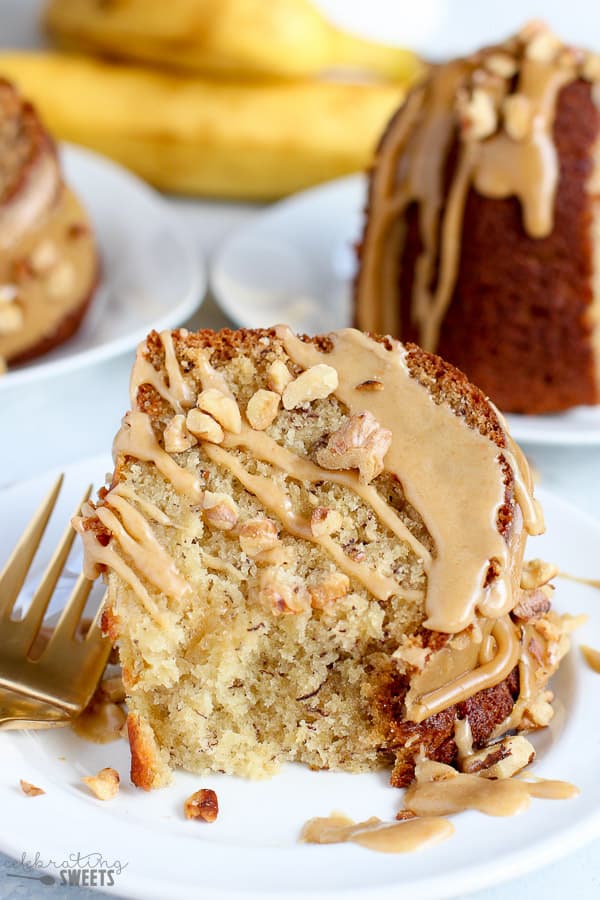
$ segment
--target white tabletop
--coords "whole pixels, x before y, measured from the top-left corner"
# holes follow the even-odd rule
[[[132,357],[130,353],[73,375],[53,377],[43,383],[2,391],[0,402],[6,437],[0,444],[0,487],[4,485],[80,459],[107,451],[127,404],[127,386]],[[528,900],[533,896],[551,900],[568,896],[583,900],[600,896],[600,840],[568,858],[522,880],[473,895],[478,900]],[[544,485],[595,516],[600,516],[600,450],[594,448],[585,450],[532,447],[526,447]],[[172,200],[172,206],[184,220],[194,239],[198,254],[207,260],[227,232],[253,214],[255,208],[248,205]],[[0,0],[0,46],[33,46],[40,42],[35,21],[39,0]],[[99,894],[70,887],[49,889],[30,881],[7,878],[8,873],[21,871],[14,862],[0,854],[0,899],[37,897],[79,900]],[[229,324],[210,297],[190,322],[184,323],[189,327],[219,327]],[[451,6],[441,0],[422,0],[422,18],[410,22],[415,41],[427,46],[426,23],[438,8]],[[455,38],[445,30],[443,39],[429,38],[438,48],[457,46],[461,38],[456,33],[459,21],[450,17],[448,27],[454,27]],[[536,12],[540,4],[520,1],[518,19],[512,21],[505,11],[512,3],[502,4],[507,24]],[[454,13],[474,8],[472,0],[451,0]],[[339,16],[344,0],[321,0],[326,7]],[[353,13],[355,23],[360,20],[360,4],[346,3],[345,14]],[[387,4],[378,0],[368,6],[372,17],[374,9],[381,19]],[[594,10],[593,3],[574,2],[570,8]],[[600,47],[600,15],[595,23]],[[397,11],[396,0],[389,0],[389,6]],[[550,3],[549,8],[555,13],[558,4]],[[0,814],[0,827],[6,827]]]

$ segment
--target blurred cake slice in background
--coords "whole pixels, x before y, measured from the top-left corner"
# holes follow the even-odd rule
[[[98,278],[98,258],[89,221],[77,197],[64,181],[55,145],[32,107],[9,82],[0,79],[0,361],[3,366],[25,362],[46,352],[71,337],[79,326],[92,297]]]
[[[510,731],[536,729],[549,723],[553,712],[547,683],[569,646],[564,622],[551,608],[553,567],[522,564],[526,537],[544,529],[527,464],[492,404],[459,371],[417,347],[348,330],[303,340],[283,326],[264,331],[155,332],[140,346],[131,379],[131,407],[114,442],[115,468],[110,485],[74,522],[84,541],[86,574],[105,574],[109,588],[103,624],[119,648],[128,703],[133,782],[146,790],[166,783],[174,767],[264,778],[286,761],[356,772],[390,766],[395,786],[410,783],[418,755],[452,764]]]
[[[541,23],[533,23],[504,43],[433,68],[427,80],[412,91],[383,134],[372,169],[364,231],[359,252],[355,318],[360,328],[418,342],[425,350],[438,353],[463,370],[504,411],[542,414],[600,401],[600,56],[565,45]]]

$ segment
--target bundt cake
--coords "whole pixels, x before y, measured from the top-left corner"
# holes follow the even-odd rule
[[[86,573],[91,579],[103,571],[109,587],[103,625],[119,648],[127,697],[133,783],[147,789],[167,783],[172,767],[259,777],[273,773],[286,760],[302,761],[314,768],[359,771],[393,765],[392,784],[409,783],[418,753],[452,764],[458,753],[454,730],[469,727],[476,748],[512,729],[533,729],[547,724],[553,714],[546,682],[568,647],[565,622],[550,609],[552,566],[538,562],[522,565],[526,536],[544,529],[526,461],[508,434],[503,418],[462,373],[422,349],[349,329],[314,338],[298,338],[285,326],[264,330],[151,333],[138,350],[131,381],[131,406],[115,439],[113,480],[73,523],[83,539]]]
[[[378,148],[372,172],[355,289],[355,319],[359,328],[418,342],[426,351],[437,352],[464,371],[504,412],[545,413],[600,402],[600,57],[565,45],[541,23],[533,23],[504,43],[433,68],[425,81],[414,89],[389,124]]]
[[[98,275],[98,260],[88,218],[73,192],[64,182],[54,144],[30,104],[24,101],[9,82],[0,79],[0,366],[3,370],[6,364],[24,362],[47,351],[68,338],[76,331],[91,299]]]

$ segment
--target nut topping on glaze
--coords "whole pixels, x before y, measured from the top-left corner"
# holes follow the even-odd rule
[[[392,433],[387,429],[381,428],[372,413],[365,411],[350,416],[342,426],[328,438],[327,446],[316,451],[316,459],[319,464],[328,469],[358,469],[360,483],[367,484],[384,470],[383,460],[392,442]]]
[[[294,409],[305,405],[317,399],[325,399],[338,387],[338,372],[330,366],[325,364],[317,364],[303,372],[284,389],[282,397],[283,405],[286,410]]]

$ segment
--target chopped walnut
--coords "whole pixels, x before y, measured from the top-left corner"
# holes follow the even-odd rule
[[[24,321],[24,317],[22,309],[15,301],[11,303],[4,303],[0,305],[0,336],[12,334],[18,331],[22,328]]]
[[[280,401],[280,395],[274,391],[259,389],[250,399],[247,405],[246,412],[246,416],[252,428],[256,430],[264,430],[272,423],[277,415]]]
[[[402,661],[409,666],[421,671],[424,667],[430,652],[429,648],[423,647],[419,639],[411,635],[403,635],[401,645],[393,652],[392,658]]]
[[[219,810],[217,794],[211,789],[200,789],[187,798],[184,803],[184,814],[186,819],[198,819],[208,823],[212,823],[217,819]]]
[[[181,414],[176,414],[169,422],[165,428],[163,434],[165,450],[169,453],[175,453],[182,452],[189,449],[197,443],[197,439],[188,430],[185,416]]]
[[[82,781],[87,784],[91,791],[97,799],[105,801],[113,798],[118,794],[120,783],[120,776],[114,768],[108,767],[99,771],[96,776],[88,776],[82,777]]]
[[[56,264],[58,260],[58,253],[56,245],[53,241],[46,239],[36,246],[29,256],[28,261],[31,270],[36,274],[43,274],[51,270]]]
[[[349,590],[350,584],[349,578],[344,574],[339,572],[335,572],[330,574],[320,582],[309,587],[312,608],[323,609],[329,604],[346,596]]]
[[[547,588],[538,588],[528,591],[521,591],[519,603],[513,608],[513,615],[524,621],[528,621],[539,618],[547,613],[551,607],[551,603]]]
[[[392,434],[390,430],[381,427],[373,415],[368,410],[350,416],[338,430],[330,435],[326,446],[316,451],[316,461],[327,469],[359,469],[359,482],[367,484],[384,470],[383,460],[391,444]]]
[[[532,590],[545,585],[558,574],[559,570],[554,564],[545,562],[539,559],[534,559],[524,563],[521,575],[520,587],[525,590]]]
[[[340,530],[342,523],[342,517],[339,511],[325,507],[319,506],[311,511],[310,523],[311,531],[314,537],[328,536]]]
[[[54,298],[59,298],[64,296],[72,290],[75,284],[75,279],[76,275],[74,266],[70,262],[63,261],[56,266],[48,275],[46,279],[46,287],[49,295]]]
[[[262,552],[273,548],[279,544],[278,530],[276,525],[272,520],[264,518],[258,518],[245,521],[240,527],[238,532],[240,544],[242,551],[251,557],[255,557]]]
[[[584,51],[580,48],[570,47],[562,47],[559,52],[557,59],[558,65],[563,68],[582,67],[585,61],[586,55]]]
[[[281,395],[287,386],[293,379],[292,375],[285,364],[280,360],[275,360],[269,368],[267,378],[267,386],[273,391]]]
[[[507,53],[497,52],[486,56],[484,60],[484,65],[487,70],[494,74],[499,76],[504,79],[512,78],[517,72],[517,61]]]
[[[504,126],[507,133],[513,140],[519,141],[525,139],[530,132],[532,120],[532,110],[530,101],[525,95],[517,93],[506,97],[502,105]]]
[[[226,431],[236,434],[241,432],[242,424],[240,411],[237,403],[234,398],[230,397],[215,388],[210,388],[201,392],[197,399],[197,408],[211,415],[222,427]]]
[[[311,608],[311,597],[302,580],[294,576],[285,577],[279,569],[270,567],[262,572],[259,588],[259,601],[276,616],[284,614],[298,614]]]
[[[483,88],[475,87],[469,95],[460,94],[457,103],[462,131],[466,136],[475,140],[483,140],[495,132],[497,127],[497,115],[493,100],[489,93]]]
[[[468,774],[475,774],[493,780],[510,778],[533,761],[535,757],[535,750],[531,743],[522,736],[510,736],[497,743],[484,748],[464,758],[461,764],[462,771]]]
[[[550,691],[544,691],[533,700],[527,707],[524,714],[521,727],[538,728],[542,728],[547,726],[553,718],[554,712],[551,703],[554,694]]]
[[[288,411],[305,405],[317,399],[323,399],[329,396],[338,386],[338,372],[333,368],[325,364],[317,364],[304,371],[285,388],[282,395],[283,406]]]
[[[43,795],[46,793],[44,790],[26,781],[21,779],[19,783],[22,791],[26,796],[33,797]]]
[[[221,443],[224,439],[224,433],[220,424],[208,414],[196,409],[192,409],[187,413],[186,420],[186,425],[188,430],[198,439],[217,444]]]
[[[416,814],[410,810],[402,809],[395,816],[396,820],[403,821],[412,819],[417,818]]]
[[[531,38],[527,44],[525,50],[525,55],[528,59],[544,63],[549,63],[553,61],[560,47],[560,42],[556,35],[546,29],[540,31]]]
[[[550,644],[558,644],[563,636],[564,633],[560,617],[551,622],[551,617],[533,619],[533,626],[538,633]]]
[[[233,499],[228,495],[224,493],[205,491],[203,498],[203,513],[205,521],[212,527],[224,531],[229,531],[235,527],[239,517],[239,513],[237,505]]]

